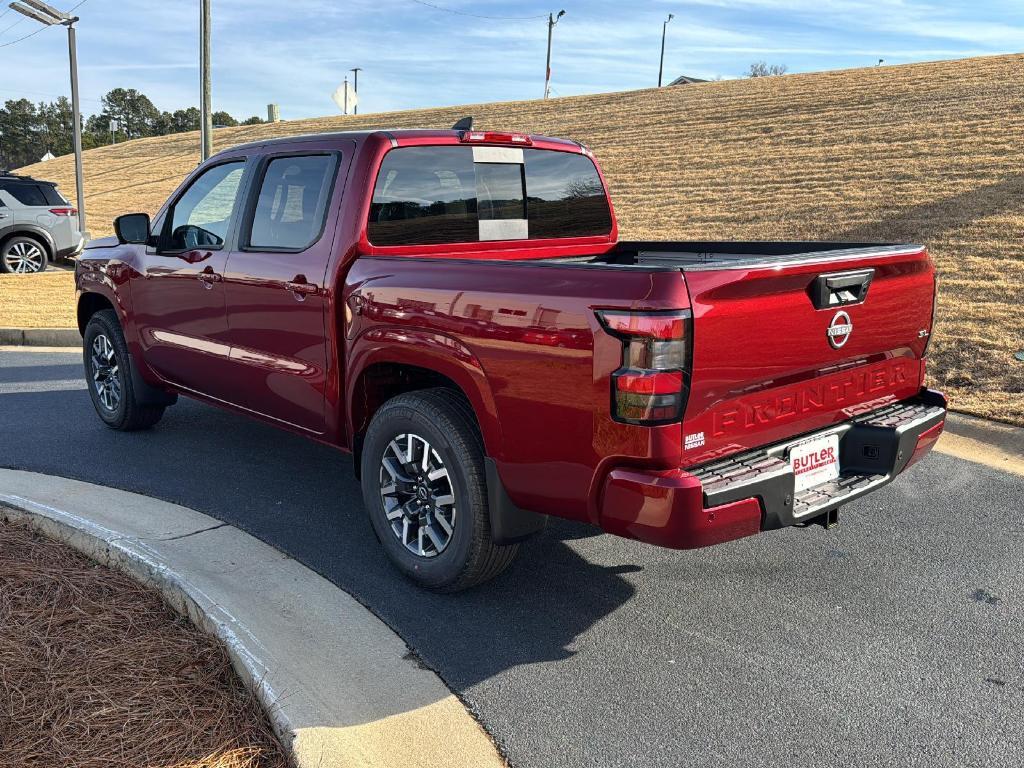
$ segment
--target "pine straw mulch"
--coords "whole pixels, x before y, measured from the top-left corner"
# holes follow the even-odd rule
[[[135,583],[125,575],[99,565],[65,545],[53,542],[17,525],[0,523],[0,768],[66,766],[84,768],[285,768],[287,761],[258,703],[236,676],[219,645],[165,605],[158,594]]]

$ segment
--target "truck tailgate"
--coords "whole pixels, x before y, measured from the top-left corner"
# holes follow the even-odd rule
[[[694,264],[683,268],[693,310],[692,386],[683,422],[683,466],[692,465],[809,432],[917,394],[924,375],[923,357],[932,323],[934,269],[925,249],[916,246],[903,249],[863,249],[794,259],[743,264]]]

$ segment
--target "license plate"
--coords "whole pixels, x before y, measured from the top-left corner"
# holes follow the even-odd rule
[[[839,478],[839,435],[833,434],[808,440],[792,447],[789,451],[789,461],[795,477],[795,490],[799,492],[806,489]]]

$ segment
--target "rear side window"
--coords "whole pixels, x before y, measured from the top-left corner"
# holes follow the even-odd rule
[[[17,182],[6,184],[4,188],[18,202],[26,206],[37,206],[58,205],[64,202],[59,200],[59,197],[57,202],[48,202],[45,190],[49,188],[53,195],[57,195],[55,191],[47,185],[43,185],[30,183]]]
[[[435,146],[394,149],[385,156],[375,187],[368,224],[368,238],[376,245],[407,245],[608,235],[613,224],[603,186],[593,162],[586,155],[554,151],[499,147]]]
[[[69,201],[61,194],[57,190],[54,186],[47,184],[39,185],[48,205],[55,206],[65,206],[69,204]]]
[[[305,249],[321,236],[337,160],[335,153],[318,155],[281,157],[273,159],[267,164],[253,216],[248,245],[253,249],[293,251]]]

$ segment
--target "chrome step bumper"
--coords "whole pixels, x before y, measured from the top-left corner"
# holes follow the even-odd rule
[[[705,509],[753,497],[760,499],[764,516],[761,529],[773,529],[808,521],[889,482],[907,467],[914,456],[923,435],[940,430],[946,415],[946,400],[940,393],[923,389],[917,398],[883,407],[832,427],[695,468],[686,470],[702,482]],[[811,437],[839,434],[840,446],[840,478],[796,493],[794,478],[787,456],[788,448]]]

